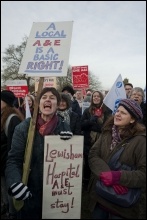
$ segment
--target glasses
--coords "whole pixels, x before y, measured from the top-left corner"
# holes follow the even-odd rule
[[[132,90],[132,88],[125,88],[125,90]]]

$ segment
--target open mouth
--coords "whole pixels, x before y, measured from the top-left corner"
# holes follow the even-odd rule
[[[51,104],[47,103],[44,104],[44,109],[48,109],[46,108],[51,109]]]

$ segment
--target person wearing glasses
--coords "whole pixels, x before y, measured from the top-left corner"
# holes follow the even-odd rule
[[[133,85],[130,83],[126,83],[124,86],[126,93],[126,97],[129,98],[130,98],[130,93],[133,88]]]

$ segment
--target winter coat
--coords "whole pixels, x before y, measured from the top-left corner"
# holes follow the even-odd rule
[[[82,111],[77,100],[73,100],[73,102],[71,99],[71,103],[72,111],[78,114],[79,116],[80,118],[82,114]]]
[[[19,118],[17,117],[19,116],[12,116],[12,118],[10,120],[8,127],[8,135],[7,137],[4,130],[1,131],[1,176],[4,176],[4,174],[8,153],[11,148],[12,137],[14,132],[15,127],[21,122]]]
[[[139,215],[139,206],[140,200],[134,205],[128,208],[126,208],[116,205],[97,195],[95,191],[95,187],[97,179],[99,179],[101,172],[110,171],[108,164],[108,162],[114,153],[124,144],[125,149],[124,150],[120,157],[119,162],[126,165],[131,166],[135,165],[138,169],[134,171],[122,171],[121,177],[119,183],[121,185],[125,186],[129,188],[144,188],[146,181],[146,138],[145,134],[139,134],[135,136],[128,140],[126,139],[122,141],[110,152],[110,147],[112,138],[112,134],[106,130],[100,137],[97,141],[92,147],[89,153],[89,164],[92,174],[90,180],[88,189],[90,197],[89,204],[89,208],[92,212],[97,202],[105,208],[116,215],[121,216],[127,219],[137,219]]]
[[[70,125],[71,131],[72,131],[74,135],[80,135],[81,133],[81,124],[79,115],[72,111],[70,114]]]
[[[93,131],[95,133],[100,134],[101,132],[102,127],[105,122],[111,114],[110,113],[109,111],[105,111],[104,114],[104,120],[102,124],[96,123],[92,121],[91,120],[91,115],[89,111],[89,107],[85,109],[81,118],[81,130],[83,131],[84,139],[84,154],[87,155],[89,154],[89,151],[93,144],[92,140],[91,131]]]
[[[39,131],[36,129],[33,146],[32,159],[31,158],[30,172],[27,186],[32,194],[32,198],[24,201],[24,205],[22,209],[18,212],[18,219],[42,219],[42,206],[43,184],[43,171],[44,149],[44,137],[40,135]],[[16,128],[13,136],[11,149],[8,155],[8,158],[6,166],[6,172],[5,170],[7,188],[8,188],[13,184],[17,182],[22,182],[22,176],[24,156],[27,139],[29,126],[30,122],[30,118],[26,119],[19,125]],[[61,118],[60,117],[56,128],[54,132],[55,135],[57,135],[62,131],[70,131],[69,127],[66,123],[62,122]]]
[[[143,118],[141,122],[142,123],[146,126],[146,103],[142,102],[140,106],[142,110],[143,116]]]

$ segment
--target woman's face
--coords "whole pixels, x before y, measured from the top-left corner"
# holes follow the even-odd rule
[[[64,110],[67,109],[67,105],[66,101],[62,99],[60,102],[58,109],[60,110]]]
[[[93,97],[93,103],[95,104],[99,104],[101,102],[101,98],[99,93],[97,92],[94,93],[92,99]]]
[[[57,103],[57,97],[50,91],[48,92],[47,92],[41,97],[39,105],[39,110],[40,108],[42,118],[51,117],[55,114],[56,111],[58,106]]]
[[[129,124],[134,122],[135,121],[130,114],[123,106],[119,106],[119,107],[116,112],[114,116],[114,125],[115,125],[119,127],[123,127],[129,125]]]

